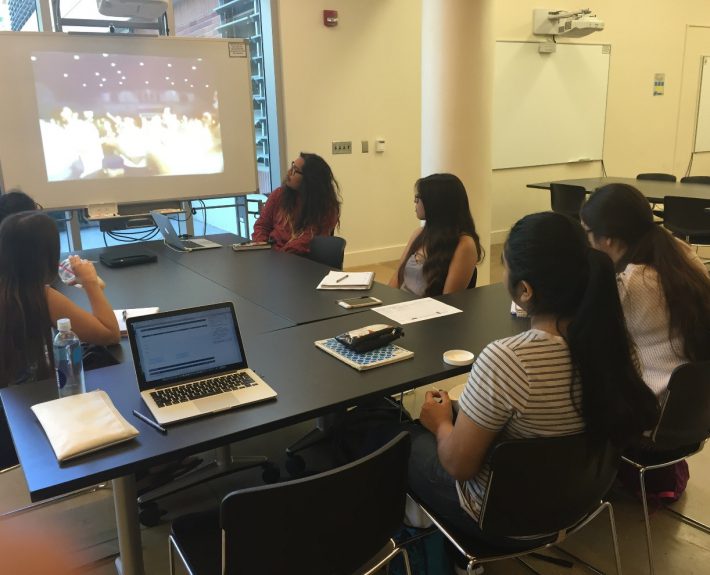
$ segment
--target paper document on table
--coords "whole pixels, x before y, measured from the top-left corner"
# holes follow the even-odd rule
[[[374,308],[372,310],[402,325],[449,315],[462,312],[462,310],[446,304],[432,298],[423,298],[415,300]]]
[[[127,330],[126,321],[128,318],[154,314],[159,312],[159,307],[149,307],[145,308],[121,309],[113,310],[118,323],[121,335],[127,335]]]

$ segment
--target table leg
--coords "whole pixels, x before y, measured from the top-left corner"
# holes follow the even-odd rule
[[[129,475],[112,480],[113,488],[115,512],[120,556],[116,560],[116,567],[119,575],[144,575],[144,570],[141,537],[138,515],[136,484],[134,475]]]

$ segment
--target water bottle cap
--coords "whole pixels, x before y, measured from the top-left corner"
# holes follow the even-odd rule
[[[57,328],[59,332],[66,332],[71,331],[71,322],[69,318],[62,318],[57,321]]]

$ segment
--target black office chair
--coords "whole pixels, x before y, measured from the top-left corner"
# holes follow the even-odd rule
[[[662,173],[641,173],[636,176],[637,181],[638,180],[663,181],[668,182],[677,182],[676,176],[672,174]],[[659,208],[656,204],[652,204],[652,210],[654,215],[662,219],[664,215],[663,209]]]
[[[506,545],[504,549],[472,540],[448,525],[411,492],[410,494],[432,520],[435,526],[467,560],[467,569],[470,574],[477,565],[498,560],[521,557],[556,545],[585,526],[604,510],[608,510],[617,572],[621,573],[620,559],[612,506],[603,499],[615,479],[619,461],[618,451],[609,445],[595,446],[585,433],[566,437],[526,439],[501,442],[494,448],[491,457],[491,474],[479,522],[480,527],[486,535],[535,539],[521,539],[518,547]],[[564,564],[562,560],[536,555],[536,557]]]
[[[710,176],[686,176],[681,178],[680,183],[692,183],[706,185],[710,185]]]
[[[242,489],[228,494],[221,502],[219,514],[188,515],[173,522],[169,543],[170,555],[170,574],[174,572],[175,551],[192,575],[304,573],[311,575],[326,575],[352,573],[374,573],[398,554],[402,553],[407,574],[410,570],[407,554],[391,538],[400,526],[404,512],[407,484],[407,467],[410,449],[410,439],[408,433],[401,433],[386,445],[362,459],[330,471],[304,478],[273,485]]]
[[[664,199],[664,225],[670,232],[691,244],[698,245],[710,245],[710,200],[699,198],[694,198],[667,196]]]
[[[652,434],[650,443],[641,448],[630,450],[621,458],[639,470],[639,478],[646,533],[648,557],[650,573],[654,573],[652,542],[645,485],[645,471],[671,466],[702,450],[706,441],[710,435],[710,362],[698,362],[681,365],[672,372],[668,387],[668,395],[664,403],[660,420]],[[666,506],[666,511],[706,533],[710,533],[710,527],[686,516]]]
[[[586,197],[586,189],[582,186],[557,183],[552,182],[550,186],[551,208],[553,212],[561,213],[577,220],[580,219],[579,213]]]
[[[662,173],[639,173],[636,177],[637,180],[648,180],[657,181],[676,182],[677,180],[676,176],[672,174]]]
[[[471,289],[476,287],[478,274],[477,267],[474,267],[473,273],[468,285],[466,289]]]
[[[344,238],[336,236],[314,236],[310,243],[309,252],[306,256],[309,259],[342,271],[346,241]]]

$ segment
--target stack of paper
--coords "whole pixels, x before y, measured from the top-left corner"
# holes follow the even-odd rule
[[[59,461],[64,461],[131,439],[140,433],[123,418],[104,391],[97,390],[92,392],[70,396],[34,405],[32,409],[42,426]]]
[[[335,290],[365,290],[371,288],[374,278],[374,272],[353,272],[331,271],[321,280],[316,289]]]
[[[149,307],[145,308],[121,309],[114,310],[115,315],[120,329],[121,335],[127,335],[127,331],[126,320],[131,317],[135,317],[154,314],[159,312],[159,307]]]

